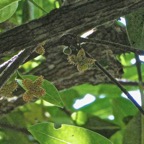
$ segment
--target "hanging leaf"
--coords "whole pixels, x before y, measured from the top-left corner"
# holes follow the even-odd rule
[[[5,21],[11,17],[15,12],[18,6],[18,0],[1,0],[0,3],[0,23],[4,22]]]
[[[42,97],[41,98],[48,102],[53,104],[59,107],[63,107],[63,104],[59,93],[55,86],[50,82],[46,80],[44,80],[42,84],[42,88],[45,90],[46,94]],[[24,89],[25,89],[24,85],[22,84],[22,80],[23,79],[30,79],[30,80],[35,81],[38,77],[39,76],[29,75],[21,75],[19,72],[18,75],[22,78],[22,79],[20,79],[16,79],[19,85]]]
[[[53,123],[42,123],[34,125],[30,127],[29,126],[29,130],[33,135],[40,143],[41,144],[112,144],[109,140],[102,136],[96,133],[91,131],[84,128],[74,126],[70,125],[64,125],[66,124],[61,125],[61,127],[56,129]]]
[[[132,45],[137,48],[140,49],[144,49],[144,16],[143,18],[144,9],[139,9],[139,10],[132,13],[126,16],[127,29],[130,40]]]

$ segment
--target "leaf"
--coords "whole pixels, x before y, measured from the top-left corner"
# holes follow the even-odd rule
[[[1,9],[9,5],[14,2],[18,1],[20,0],[1,0],[0,3],[0,9]]]
[[[66,109],[71,111],[75,111],[74,107],[73,109],[73,104],[74,104],[76,99],[79,98],[80,95],[79,94],[77,91],[70,88],[71,89],[65,89],[61,91],[60,90],[60,94]]]
[[[63,103],[59,93],[58,91],[53,84],[46,80],[44,80],[42,87],[46,90],[46,94],[43,98],[44,100],[53,104],[60,107],[63,107]]]
[[[10,0],[9,1],[7,0],[6,1],[2,0],[0,3],[0,23],[4,22],[5,21],[11,17],[15,12],[18,6],[18,0],[16,1],[17,0],[13,0],[13,2],[11,1],[10,3]]]
[[[119,125],[123,125],[122,126],[124,125],[124,121],[123,121],[125,117],[130,116],[132,116],[136,114],[137,113],[137,109],[133,104],[132,102],[125,98],[119,97],[120,98],[116,98],[112,100],[113,113],[115,118],[115,122]]]
[[[139,114],[135,116],[129,123],[126,128],[126,130],[124,136],[123,144],[143,144],[144,141],[141,139],[144,139],[144,131],[142,130],[143,128],[143,124],[142,124],[144,121],[144,120],[141,119],[144,119],[144,117]]]
[[[46,92],[46,94],[42,97],[41,98],[48,102],[53,104],[59,107],[63,107],[63,103],[59,93],[55,86],[50,82],[44,79],[42,86],[42,88],[44,88]],[[29,79],[33,80],[33,81],[37,79],[39,77],[32,75],[22,75],[19,73],[17,74],[23,79]],[[20,79],[16,79],[16,80],[20,86],[24,89],[25,89],[22,83],[22,80]]]
[[[101,118],[106,118],[110,115],[112,114],[112,110],[111,101],[110,103],[111,99],[107,97],[105,98],[100,99],[96,99],[96,101],[91,104],[87,105],[86,106],[79,109],[80,110],[84,112],[92,115],[99,116]]]
[[[121,130],[117,132],[111,136],[110,140],[115,144],[123,144],[123,130]]]
[[[61,127],[57,129],[53,126],[55,125],[51,123],[41,123],[30,127],[29,126],[29,130],[33,135],[40,143],[41,144],[112,144],[109,140],[102,136],[96,133],[89,130],[83,128],[70,125],[64,125],[66,124],[61,125]]]
[[[31,3],[32,1],[34,12],[34,18],[37,18],[42,16],[47,13],[43,12],[46,11],[48,13],[55,8],[55,4],[54,6],[55,0],[50,0],[52,1],[48,0],[41,0],[33,1],[35,0],[30,0]]]
[[[72,125],[73,123],[73,122],[70,116],[67,114],[61,109],[57,107],[53,106],[47,106],[45,109],[45,111],[49,113],[50,114],[49,118],[48,116],[49,122],[51,122],[55,123],[59,125],[60,124],[68,124]]]
[[[126,16],[127,29],[131,43],[133,46],[139,49],[144,49],[144,39],[143,41],[144,37],[144,16],[143,18],[144,9],[139,9],[139,10],[132,13]]]
[[[87,84],[83,84],[81,85],[72,87],[72,89],[76,90],[79,94],[80,95],[82,96],[89,93],[90,94],[94,95],[94,96],[98,97],[102,95],[110,97],[117,97],[115,96],[120,97],[118,96],[122,93],[121,92],[117,86],[108,84],[100,84],[95,86],[93,85]]]
[[[84,127],[94,131],[98,133],[103,135],[104,136],[108,138],[110,137],[116,132],[120,129],[120,127],[114,124],[110,121],[101,119],[101,118],[94,116],[91,117],[90,116],[87,122],[84,126]]]

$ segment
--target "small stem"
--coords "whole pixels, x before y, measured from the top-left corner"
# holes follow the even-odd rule
[[[4,128],[5,129],[10,129],[16,131],[21,132],[25,134],[30,134],[26,128],[24,128],[12,125],[3,123],[0,122],[0,127]]]
[[[130,46],[125,45],[117,43],[104,40],[97,39],[93,39],[89,38],[89,39],[78,37],[78,39],[80,42],[80,43],[84,42],[94,44],[99,44],[109,46],[109,47],[121,50],[127,52],[127,51],[139,54],[140,55],[144,55],[144,50],[134,48]]]
[[[111,81],[115,83],[121,90],[132,102],[139,110],[144,116],[144,110],[142,108],[135,100],[127,91],[116,79],[112,77],[113,76],[109,74],[96,60],[95,65],[99,68],[100,68],[103,73],[107,76],[108,76],[109,79],[111,79]]]
[[[137,86],[138,87],[139,86],[139,82],[135,81],[130,81],[118,79],[117,81],[121,84],[127,86]],[[111,82],[104,82],[106,83],[101,83],[104,84],[115,84]],[[144,86],[144,83],[141,84]]]

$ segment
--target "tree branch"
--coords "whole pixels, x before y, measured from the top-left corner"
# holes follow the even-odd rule
[[[99,67],[103,72],[103,74],[104,72],[106,76],[107,75],[111,80],[113,82],[118,86],[121,90],[131,101],[139,110],[144,116],[144,110],[142,108],[135,100],[128,92],[120,83],[107,72],[97,61],[95,63],[97,67]]]
[[[44,41],[48,42],[47,43],[45,48],[47,49],[53,46],[57,45],[57,43],[63,34],[68,32],[71,33],[80,34],[85,31],[89,30],[91,28],[99,26],[107,22],[118,18],[140,8],[144,7],[144,1],[142,0],[114,0],[116,1],[111,0],[107,1],[108,0],[89,0],[91,1],[83,2],[79,3],[79,5],[72,5],[60,8],[61,9],[55,10],[54,10],[47,15],[39,19],[30,22],[15,28],[0,35],[0,55],[5,55],[3,54],[9,51],[10,52],[20,50],[24,48],[28,48],[36,43],[40,43]]]
[[[118,79],[117,81],[122,85],[129,86],[137,86],[138,87],[139,86],[139,82],[135,81],[131,81]],[[105,83],[101,83],[104,84],[115,84],[112,82],[103,82]],[[144,83],[141,84],[144,86]]]
[[[137,49],[130,46],[125,45],[117,43],[104,40],[94,39],[89,38],[89,39],[79,37],[78,40],[79,38],[80,43],[84,42],[94,44],[94,45],[99,44],[108,46],[115,49],[118,49],[125,52],[131,52],[136,53],[140,55],[144,55],[144,50]]]
[[[30,134],[28,130],[25,128],[19,127],[15,125],[5,124],[7,123],[1,123],[0,121],[0,126],[1,128],[13,130],[19,132],[29,135]]]
[[[0,75],[0,88],[3,86],[13,73],[17,70],[20,65],[24,63],[27,58],[33,53],[36,47],[35,48],[31,47],[30,50],[28,49],[20,51],[20,52],[9,61],[8,62],[10,63],[6,63],[6,67],[7,66],[2,72]]]

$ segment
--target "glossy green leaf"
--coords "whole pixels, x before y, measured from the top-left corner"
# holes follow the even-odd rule
[[[63,105],[62,100],[58,91],[54,85],[50,82],[46,80],[44,80],[42,86],[45,90],[46,92],[46,94],[42,97],[41,98],[48,102],[53,104],[59,107],[63,107]],[[39,77],[38,76],[30,75],[22,75],[19,73],[17,74],[23,79],[30,79],[34,81],[35,80]],[[20,79],[16,79],[19,85],[24,89],[25,89],[25,88],[22,83],[22,80]]]
[[[88,130],[84,128],[74,126],[70,125],[64,125],[66,124],[61,125],[61,127],[56,129],[52,123],[42,123],[29,127],[29,130],[32,134],[40,143],[41,144],[112,144],[109,140],[102,136],[92,131]]]
[[[46,80],[44,80],[42,88],[43,86],[44,90],[45,88],[46,94],[43,98],[45,100],[48,102],[49,102],[57,106],[62,107],[63,107],[63,103],[58,91],[53,84]]]
[[[144,16],[143,18],[144,9],[139,9],[139,10],[132,13],[126,16],[127,29],[131,43],[133,46],[139,49],[144,49],[144,27],[143,29],[144,25]]]
[[[19,1],[20,0],[0,0],[0,9],[1,9],[11,4],[11,3]]]
[[[4,2],[4,0],[0,2],[0,23],[4,22],[5,21],[11,17],[15,12],[18,6],[18,1],[10,2],[11,1],[7,2],[9,1]]]

